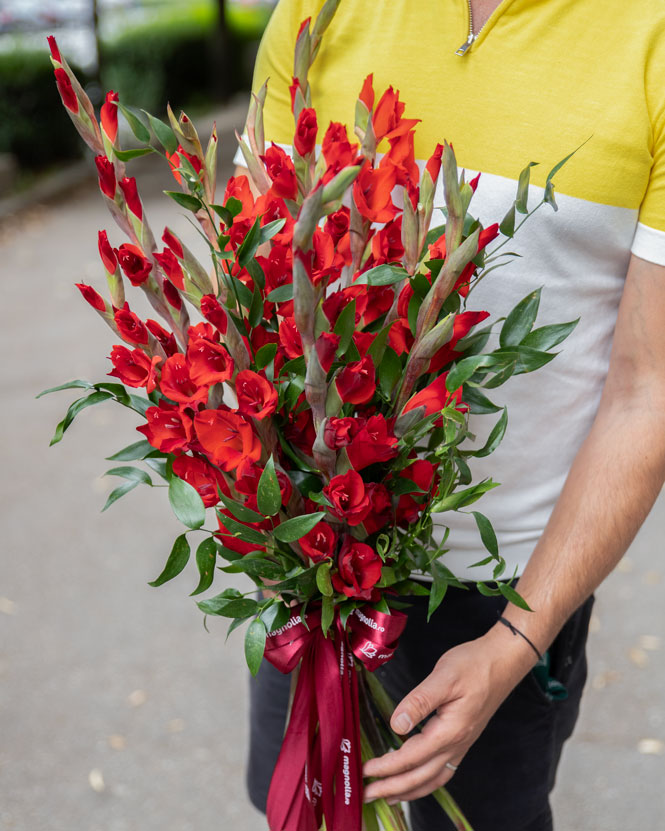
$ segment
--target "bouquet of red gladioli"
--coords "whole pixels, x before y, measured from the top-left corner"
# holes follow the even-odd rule
[[[487,349],[492,327],[477,329],[490,312],[467,308],[473,287],[497,264],[499,242],[488,255],[490,242],[514,234],[516,212],[527,216],[528,167],[523,171],[516,200],[501,223],[484,229],[468,212],[478,179],[466,183],[449,144],[439,145],[421,173],[413,157],[414,120],[403,118],[404,105],[391,87],[378,99],[368,76],[357,100],[354,141],[343,125],[331,123],[317,149],[318,124],[306,76],[337,2],[328,0],[313,26],[305,20],[298,35],[291,95],[296,126],[292,153],[263,141],[262,113],[266,87],[253,97],[244,137],[239,140],[254,186],[243,176],[229,180],[222,200],[215,199],[217,137],[214,128],[205,151],[191,120],[168,111],[169,123],[121,104],[113,92],[108,93],[98,122],[91,104],[51,38],[51,53],[61,97],[78,131],[95,153],[101,193],[127,240],[115,249],[101,230],[99,248],[111,300],[85,284],[77,287],[122,343],[111,348],[112,382],[73,381],[55,389],[84,389],[55,431],[55,444],[81,409],[111,399],[137,412],[143,438],[110,457],[120,465],[106,472],[125,481],[110,494],[104,509],[154,474],[166,481],[171,507],[187,529],[177,539],[155,587],[178,575],[189,561],[191,533],[203,534],[196,551],[199,594],[210,588],[216,570],[246,574],[266,595],[229,589],[197,603],[205,614],[231,618],[231,630],[246,622],[245,650],[250,670],[255,674],[264,656],[285,673],[300,669],[289,724],[268,800],[268,818],[272,830],[360,829],[363,815],[361,761],[400,743],[388,726],[392,706],[371,672],[392,657],[405,623],[405,599],[413,593],[428,594],[430,615],[457,579],[445,566],[446,540],[433,540],[433,515],[472,506],[496,482],[472,482],[467,459],[492,453],[507,427],[504,410],[482,449],[469,446],[468,413],[500,413],[482,391],[546,364],[575,322],[533,330],[540,293],[529,294],[501,323],[498,348]],[[161,251],[146,218],[135,179],[125,175],[125,163],[148,152],[164,155],[180,188],[167,195],[197,218],[212,264],[206,268],[170,229],[163,230]],[[504,568],[490,520],[473,511],[496,581],[481,590],[524,603],[502,576]],[[379,801],[363,809],[367,828],[406,829],[401,808]],[[143,291],[163,322],[138,317],[124,297],[127,283]],[[446,224],[432,228],[435,189],[442,170]],[[118,142],[118,112],[122,111],[140,146],[122,150]],[[468,827],[450,796],[441,790],[436,796],[459,828]],[[550,176],[543,201],[555,206]],[[430,589],[412,579],[415,574],[431,577]],[[218,526],[204,530],[208,510]]]

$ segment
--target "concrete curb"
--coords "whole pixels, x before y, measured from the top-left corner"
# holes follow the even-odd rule
[[[96,178],[96,169],[91,155],[87,154],[85,159],[67,165],[60,170],[41,179],[25,191],[5,198],[0,199],[0,222],[6,219],[15,217],[22,212],[35,206],[49,203],[82,185]],[[247,97],[243,95],[231,100],[225,108],[193,119],[200,134],[202,142],[206,141],[214,122],[216,122],[219,140],[235,141],[234,130],[240,131],[244,123],[247,110]],[[133,161],[133,171],[140,171],[141,164],[150,164],[151,155]],[[123,141],[123,147],[132,146],[129,141]]]

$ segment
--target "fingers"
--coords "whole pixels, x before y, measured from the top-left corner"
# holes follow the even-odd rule
[[[447,783],[454,776],[454,771],[446,767],[446,762],[450,760],[447,756],[437,756],[425,763],[404,773],[370,783],[365,789],[364,798],[366,802],[381,798],[385,798],[388,802],[406,801],[419,798],[428,794]]]
[[[438,735],[433,735],[435,731],[427,733],[420,733],[411,737],[397,750],[367,761],[363,768],[364,775],[371,777],[385,777],[392,776],[406,772],[421,765],[442,752],[441,739]]]
[[[421,721],[440,706],[447,697],[447,686],[436,670],[420,684],[411,691],[397,706],[391,719],[391,728],[398,734],[402,735],[407,734]]]

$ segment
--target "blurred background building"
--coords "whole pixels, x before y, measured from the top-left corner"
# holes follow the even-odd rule
[[[277,0],[74,0],[0,0],[0,197],[31,184],[36,176],[83,153],[83,145],[73,142],[70,123],[55,92],[45,36],[53,33],[95,105],[101,104],[102,90],[115,89],[124,101],[157,114],[164,111],[167,102],[196,113],[221,104],[249,87],[256,46]]]

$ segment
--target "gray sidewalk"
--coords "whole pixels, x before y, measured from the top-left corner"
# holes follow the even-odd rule
[[[207,828],[258,831],[266,825],[247,803],[244,791],[247,686],[239,635],[224,643],[224,624],[212,619],[208,635],[190,593],[197,583],[193,564],[178,579],[156,590],[146,584],[160,572],[177,529],[162,492],[139,488],[103,514],[98,513],[114,482],[99,477],[110,465],[102,459],[131,441],[136,419],[116,405],[101,405],[82,414],[59,446],[47,447],[53,428],[74,396],[66,391],[35,401],[36,392],[75,377],[102,380],[108,368],[112,334],[79,297],[74,282],[88,282],[102,290],[103,275],[97,252],[96,231],[105,227],[116,246],[122,241],[93,186],[87,184],[46,207],[37,207],[0,226],[0,267],[3,277],[0,333],[4,375],[2,498],[5,531],[0,586],[0,825],[1,831],[184,831]],[[665,657],[664,566],[665,502],[661,499],[625,560],[599,591],[590,644],[590,681],[577,733],[565,751],[555,802],[559,831],[619,831],[663,828],[665,759]],[[149,169],[140,180],[148,217],[157,236],[167,222],[187,238],[194,233],[178,208],[158,193],[172,182]],[[223,148],[226,173],[234,149],[230,142]]]

